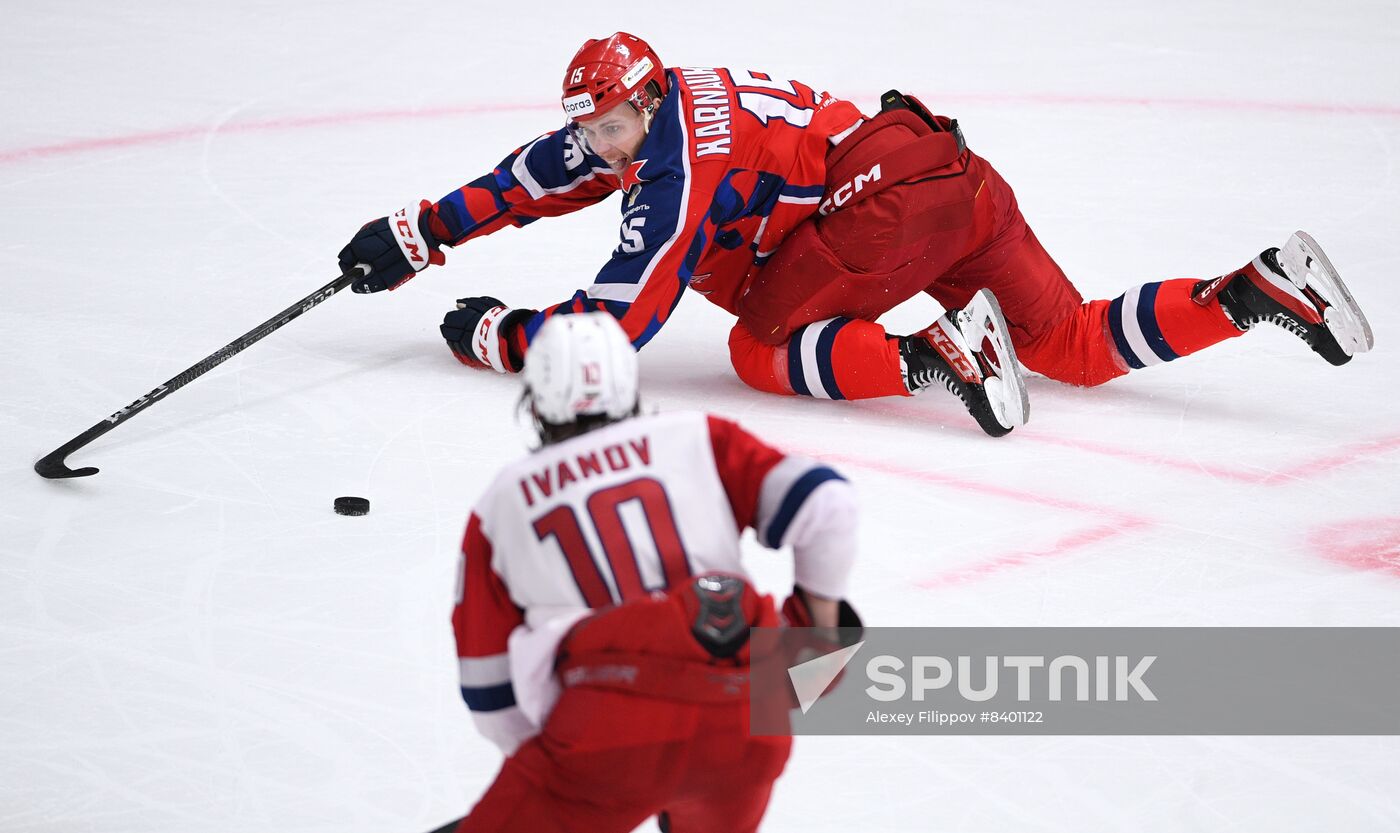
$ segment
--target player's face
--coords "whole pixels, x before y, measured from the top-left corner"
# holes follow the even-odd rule
[[[623,173],[635,159],[646,136],[646,128],[644,118],[630,103],[624,102],[606,113],[586,122],[575,122],[570,125],[570,129],[583,145],[585,150],[602,157],[616,173]]]

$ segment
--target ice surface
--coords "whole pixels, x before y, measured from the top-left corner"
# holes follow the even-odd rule
[[[1319,239],[1371,317],[1376,350],[1335,370],[1282,331],[1265,331],[1092,391],[1031,378],[1032,422],[1004,440],[989,440],[948,396],[851,404],[780,399],[746,390],[727,366],[727,314],[691,296],[642,357],[645,401],[663,410],[706,406],[792,448],[832,458],[856,481],[866,505],[854,598],[873,625],[1400,625],[1400,405],[1396,401],[1400,203],[1400,9],[1392,3],[821,3],[710,5],[273,2],[99,4],[59,0],[9,6],[0,33],[0,260],[8,274],[0,307],[0,829],[8,833],[423,832],[466,810],[496,771],[498,754],[473,732],[457,694],[448,619],[456,548],[469,504],[498,465],[523,451],[514,380],[463,370],[443,350],[435,326],[457,296],[492,293],[517,306],[552,303],[586,282],[617,239],[611,205],[472,243],[398,293],[336,298],[72,457],[104,470],[86,481],[42,482],[32,461],[335,275],[334,255],[360,223],[483,174],[511,148],[556,125],[559,72],[582,39],[625,27],[648,37],[672,65],[735,65],[802,79],[869,107],[893,85],[960,119],[971,144],[1009,178],[1035,231],[1088,297],[1111,297],[1146,279],[1219,275],[1303,227]],[[1395,738],[999,738],[802,738],[771,805],[766,831],[1400,830],[1400,741]],[[786,558],[753,548],[754,572],[775,591],[791,577]],[[936,307],[916,301],[886,319],[895,332],[927,325]],[[330,502],[343,493],[370,497],[372,515],[340,518]]]

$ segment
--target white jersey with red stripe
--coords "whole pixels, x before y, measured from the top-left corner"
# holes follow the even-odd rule
[[[759,542],[768,547],[793,546],[797,584],[823,597],[843,598],[855,548],[855,502],[849,484],[832,468],[775,450],[729,421],[693,412],[627,419],[544,448],[504,469],[476,504],[464,539],[462,582],[453,621],[458,646],[462,693],[482,732],[508,752],[539,729],[559,692],[551,673],[555,652],[567,629],[589,612],[681,585],[692,576],[716,571],[744,575],[739,539],[744,527],[755,528]]]

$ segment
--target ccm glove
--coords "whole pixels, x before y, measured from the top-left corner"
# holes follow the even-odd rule
[[[402,209],[392,215],[366,223],[339,254],[339,264],[343,273],[358,265],[369,266],[370,272],[350,285],[354,292],[363,294],[395,289],[431,264],[444,264],[445,256],[427,228],[427,220],[433,203],[423,199],[419,204]]]
[[[536,314],[536,310],[507,308],[500,300],[487,296],[458,299],[456,309],[447,313],[439,330],[454,354],[463,364],[475,367],[489,367],[501,373],[517,372],[522,369],[526,346],[525,323]]]

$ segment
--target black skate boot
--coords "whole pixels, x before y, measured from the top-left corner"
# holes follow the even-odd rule
[[[938,383],[959,398],[984,431],[994,437],[1001,437],[1027,421],[1029,413],[1028,396],[1004,318],[992,292],[983,288],[963,310],[949,311],[925,331],[899,338],[899,346],[908,391],[916,394]]]
[[[1241,270],[1197,285],[1192,293],[1196,302],[1205,306],[1212,297],[1218,297],[1223,311],[1240,330],[1247,330],[1262,321],[1275,324],[1298,336],[1329,363],[1340,366],[1350,361],[1353,355],[1371,350],[1373,337],[1369,323],[1331,263],[1311,236],[1299,230],[1281,249],[1267,249]]]

